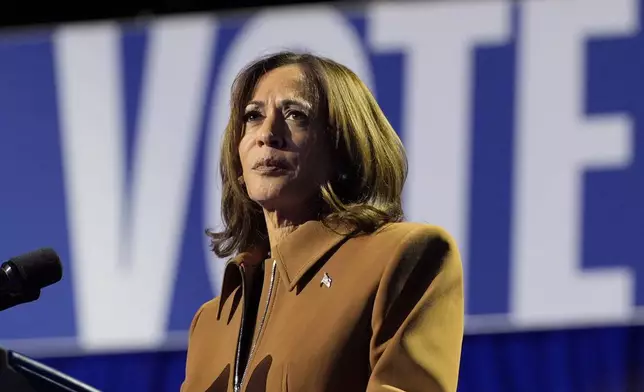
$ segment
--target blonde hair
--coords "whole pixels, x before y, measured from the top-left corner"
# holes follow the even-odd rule
[[[224,134],[221,155],[220,170],[222,185],[221,215],[224,226],[221,232],[205,231],[211,238],[212,250],[220,257],[225,257],[255,248],[267,248],[267,231],[262,209],[257,203],[250,199],[243,185],[238,180],[242,173],[238,149],[244,128],[244,108],[251,99],[256,85],[262,76],[274,69],[288,65],[299,65],[304,72],[307,86],[313,94],[317,116],[326,116],[329,144],[336,166],[336,175],[321,186],[319,219],[328,225],[347,225],[357,232],[373,232],[387,223],[403,220],[401,195],[407,174],[407,158],[402,143],[369,90],[356,74],[346,67],[332,60],[310,54],[285,51],[261,58],[251,63],[238,74],[232,86],[229,121]]]

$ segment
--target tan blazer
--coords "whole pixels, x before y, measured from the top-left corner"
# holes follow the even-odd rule
[[[264,281],[254,300],[250,300],[249,256],[243,253],[226,265],[221,295],[203,305],[194,317],[191,327],[185,379],[181,392],[228,391],[428,391],[456,391],[463,333],[464,312],[462,267],[456,244],[446,232],[438,227],[411,223],[389,224],[374,234],[358,236],[343,236],[328,230],[320,222],[308,222],[292,233],[271,252],[272,257],[259,264],[256,283]],[[257,303],[257,296],[260,304],[254,317],[252,307],[245,308],[244,303]]]

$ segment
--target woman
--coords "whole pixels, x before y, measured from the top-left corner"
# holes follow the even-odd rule
[[[223,232],[211,232],[213,251],[220,257],[235,256],[225,267],[221,295],[202,306],[196,314],[191,327],[183,392],[232,391],[456,391],[464,319],[462,268],[456,244],[446,232],[435,226],[402,222],[401,194],[407,170],[403,146],[368,89],[351,70],[333,61],[308,54],[285,52],[257,60],[241,72],[233,85],[230,117],[223,142],[221,162]]]

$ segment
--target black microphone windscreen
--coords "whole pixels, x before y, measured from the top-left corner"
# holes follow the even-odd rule
[[[59,257],[53,249],[47,248],[43,248],[12,258],[9,262],[13,264],[24,282],[31,287],[39,288],[43,288],[57,282],[62,279],[62,265]]]

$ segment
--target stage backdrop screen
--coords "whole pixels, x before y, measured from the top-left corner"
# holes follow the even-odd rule
[[[0,313],[0,344],[29,353],[184,348],[192,316],[200,305],[217,294],[225,261],[214,258],[203,230],[220,227],[219,143],[228,117],[230,86],[237,72],[251,59],[283,49],[303,50],[333,58],[353,69],[368,84],[408,149],[410,171],[404,195],[407,219],[441,225],[457,238],[465,262],[467,333],[637,323],[644,320],[644,43],[639,0],[493,1],[378,3],[351,8],[324,6],[269,9],[231,15],[205,14],[124,22],[106,21],[2,32],[0,38],[0,256],[4,259],[44,246],[54,247],[64,260],[65,276],[61,282],[44,290],[41,299]]]

